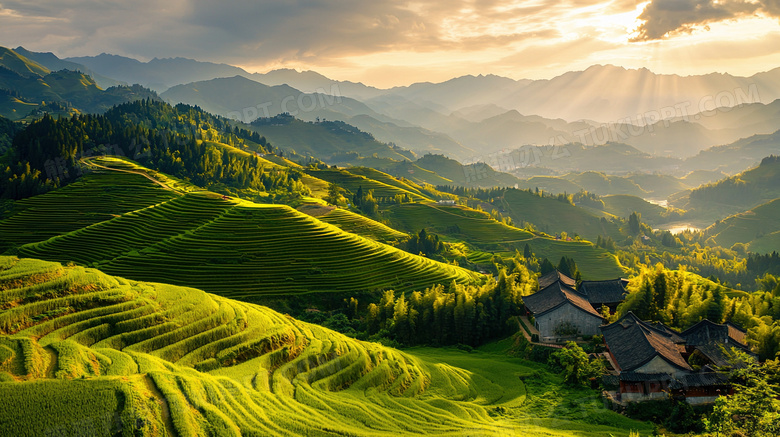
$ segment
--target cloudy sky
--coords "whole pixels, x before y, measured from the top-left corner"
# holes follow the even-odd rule
[[[13,48],[20,45],[34,51],[51,51],[61,57],[95,55],[105,52],[148,60],[154,57],[185,57],[237,65],[257,73],[280,67],[315,70],[336,79],[357,81],[384,87],[422,81],[439,81],[466,74],[495,74],[516,78],[549,78],[571,70],[580,70],[594,64],[612,64],[632,68],[646,67],[658,73],[697,74],[720,71],[745,76],[780,66],[780,0],[539,0],[535,1],[489,0],[226,0],[221,2],[201,0],[54,0],[18,1],[0,0],[0,45]]]

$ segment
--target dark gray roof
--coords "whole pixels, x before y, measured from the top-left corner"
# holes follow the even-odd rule
[[[606,374],[602,376],[602,384],[606,387],[611,388],[615,388],[619,386],[619,375],[610,374]]]
[[[670,381],[672,378],[670,374],[664,373],[644,373],[634,372],[628,371],[630,372],[622,372],[618,375],[619,381],[630,382],[643,382],[650,381],[654,382],[661,381]]]
[[[713,342],[708,344],[695,346],[697,350],[708,359],[716,366],[722,367],[730,365],[728,358],[723,348],[724,345],[717,343]]]
[[[669,385],[669,389],[685,389],[695,387],[704,387],[721,386],[725,387],[729,385],[728,375],[723,373],[717,373],[704,372],[700,373],[688,374],[675,378]]]
[[[561,282],[566,285],[572,288],[576,287],[576,281],[573,279],[561,273],[557,269],[547,274],[538,278],[539,290],[546,288],[556,282]]]
[[[745,336],[745,332],[731,323],[723,324],[718,324],[705,319],[695,325],[682,332],[680,335],[684,338],[689,346],[699,346],[714,343],[718,343],[725,344],[727,347],[731,345],[739,347],[745,350],[748,349],[744,342]]]
[[[577,308],[587,313],[603,320],[603,318],[584,297],[571,288],[557,281],[547,287],[531,295],[523,297],[523,301],[527,309],[533,313],[535,317],[541,315],[559,307],[568,302]]]
[[[676,344],[685,344],[686,340],[680,335],[680,332],[675,330],[660,322],[657,322],[649,324],[653,327],[657,329],[670,335],[671,340]]]
[[[601,327],[605,340],[621,371],[632,371],[651,361],[654,357],[659,356],[672,365],[683,370],[692,370],[681,354],[681,348],[685,347],[674,343],[671,334],[658,329],[647,323],[642,321],[631,312],[629,312],[619,320],[609,325]]]
[[[585,295],[592,304],[618,303],[623,301],[626,293],[623,279],[613,279],[615,280],[591,281],[582,281],[578,289],[581,294]]]

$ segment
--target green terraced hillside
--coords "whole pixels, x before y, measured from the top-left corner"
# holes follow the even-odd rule
[[[0,250],[11,246],[40,241],[110,219],[119,215],[160,203],[176,197],[175,193],[163,189],[154,182],[139,174],[111,171],[99,171],[84,176],[79,180],[63,188],[38,196],[15,202],[10,218],[0,221]]]
[[[375,169],[367,167],[351,167],[347,170],[352,174],[365,177],[388,185],[394,186],[399,189],[404,191],[408,191],[418,195],[422,198],[430,198],[433,193],[428,192],[417,184],[406,180],[401,180],[391,175]]]
[[[398,231],[384,224],[345,209],[328,206],[306,204],[298,208],[298,210],[312,216],[317,218],[321,221],[331,224],[347,232],[352,233],[384,243],[389,243],[406,238],[408,235]]]
[[[357,192],[360,187],[365,191],[374,190],[374,197],[393,197],[397,195],[408,195],[415,201],[430,201],[431,199],[421,193],[417,189],[412,190],[402,187],[395,183],[391,184],[369,178],[365,176],[354,174],[349,170],[339,169],[327,169],[323,170],[307,170],[307,174],[330,183],[335,183],[340,187],[348,190],[353,193]]]
[[[435,284],[452,282],[471,283],[482,280],[479,274],[408,253],[349,232],[283,205],[264,205],[230,199],[204,191],[173,194],[138,174],[105,171],[91,176],[81,185],[75,184],[45,195],[45,201],[37,202],[62,217],[76,217],[41,234],[51,222],[50,214],[29,208],[0,223],[7,244],[30,243],[18,248],[19,255],[63,262],[73,262],[102,268],[106,272],[140,280],[156,281],[196,287],[226,296],[248,300],[264,297],[316,292],[355,292],[381,289],[420,290]],[[344,213],[336,213],[326,219],[356,231],[374,222]],[[151,190],[144,203],[125,193],[136,188],[136,182]],[[76,202],[69,194],[80,186],[85,186],[105,196],[78,196]],[[391,240],[404,236],[376,222],[370,232],[380,232]],[[16,234],[27,229],[31,230],[24,239]],[[114,204],[123,205],[125,210],[107,208]],[[35,204],[37,198],[31,198],[27,203]]]
[[[774,251],[780,251],[780,199],[776,199],[745,212],[734,215],[716,223],[706,229],[705,233],[712,236],[718,244],[724,247],[730,247],[736,243],[746,243],[750,252],[761,253],[770,253]]]
[[[484,212],[465,207],[428,204],[404,204],[394,206],[389,210],[391,221],[401,229],[411,232],[415,232],[422,228],[458,241],[465,240],[484,251],[503,253],[508,256],[513,256],[516,250],[523,252],[525,245],[529,245],[538,258],[547,258],[556,262],[563,256],[574,258],[584,278],[601,279],[618,277],[624,273],[614,255],[587,242],[557,240],[538,236],[530,232],[497,221]],[[489,255],[486,260],[483,251],[473,254],[480,259],[468,257],[476,262],[489,262]]]
[[[0,256],[0,435],[28,436],[47,435],[264,436],[315,435],[507,435],[590,436],[627,435],[632,428],[648,436],[652,428],[605,409],[592,390],[562,388],[560,376],[548,373],[544,366],[485,352],[468,353],[433,349],[414,349],[402,352],[373,343],[357,341],[318,326],[300,322],[269,309],[208,294],[196,289],[133,281],[105,275],[97,270],[29,259]]]

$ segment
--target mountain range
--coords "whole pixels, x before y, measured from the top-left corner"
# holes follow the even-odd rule
[[[690,158],[686,163],[701,162],[690,170],[721,170],[731,173],[746,169],[768,153],[778,152],[775,141],[765,140],[758,149],[765,155],[743,154],[728,162],[716,157],[716,162],[704,163],[714,154],[704,150],[714,146],[734,145],[755,135],[771,135],[780,128],[780,94],[775,79],[780,73],[778,69],[744,78],[721,74],[686,77],[654,74],[646,70],[629,70],[612,66],[594,66],[584,71],[567,73],[549,80],[518,80],[492,75],[459,77],[440,83],[419,83],[404,87],[380,89],[353,82],[332,80],[316,72],[282,69],[260,74],[250,73],[238,67],[181,58],[152,59],[149,63],[114,55],[60,59],[50,53],[35,53],[19,47],[3,58],[12,72],[37,75],[78,73],[88,94],[112,84],[137,83],[162,92],[161,97],[169,102],[193,104],[220,115],[246,122],[287,112],[304,121],[343,121],[371,134],[376,140],[416,152],[443,154],[464,162],[491,162],[508,154],[523,163],[512,168],[521,177],[528,177],[527,157],[540,151],[529,147],[547,146],[547,150],[564,147],[574,158],[546,162],[544,157],[531,163],[531,175],[605,169],[584,164],[599,159],[595,145],[624,144],[636,150],[634,156],[647,155],[645,161],[627,161],[626,167],[609,171],[668,170],[680,158]],[[95,110],[109,103],[74,102],[74,93],[51,94],[56,88],[48,84],[38,92],[24,91],[25,98],[4,95],[4,115],[19,119],[35,107],[34,100],[64,100],[81,110]],[[2,89],[21,89],[6,78]],[[634,92],[638,89],[664,89],[664,93]],[[711,110],[718,102],[740,104]],[[587,149],[587,157],[574,152]],[[617,117],[619,111],[633,116]],[[23,58],[25,62],[12,61],[14,57]],[[577,94],[575,101],[565,96]]]

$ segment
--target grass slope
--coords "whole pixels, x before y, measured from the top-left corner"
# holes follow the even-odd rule
[[[85,175],[79,180],[63,188],[38,196],[15,202],[10,218],[0,221],[0,248],[40,241],[98,223],[126,213],[169,200],[177,196],[171,192],[161,189],[158,185],[140,174],[101,170],[95,173]]]
[[[392,222],[408,232],[416,232],[423,227],[435,233],[457,241],[466,240],[480,250],[502,253],[513,257],[515,250],[523,251],[525,244],[529,245],[538,258],[547,258],[557,263],[563,255],[574,258],[584,277],[594,279],[614,278],[622,275],[623,271],[614,255],[587,242],[557,240],[538,236],[523,229],[516,228],[494,220],[485,212],[463,207],[426,204],[404,204],[395,206],[390,209],[390,217]],[[489,258],[483,259],[482,252],[477,251],[468,257],[476,262],[489,262]]]
[[[618,239],[620,235],[617,225],[607,220],[604,213],[592,212],[552,198],[543,198],[523,190],[508,190],[505,195],[503,201],[504,208],[516,223],[527,222],[532,223],[544,232],[551,233],[567,232],[571,236],[577,234],[585,238],[595,241],[599,235],[606,235]]]
[[[387,176],[384,181],[373,179],[357,173],[364,172],[365,174],[366,170],[358,170],[354,173],[349,169],[322,169],[318,170],[306,169],[307,174],[330,183],[334,183],[340,187],[348,190],[352,193],[356,193],[361,186],[365,193],[369,190],[374,190],[374,197],[393,197],[397,195],[408,195],[415,201],[428,201],[432,200],[417,189]],[[394,182],[388,180],[388,178],[393,180]]]
[[[748,250],[758,253],[770,253],[774,251],[780,251],[780,216],[780,199],[776,199],[745,212],[734,215],[716,223],[705,230],[708,235],[712,235],[718,244],[725,247],[730,247],[736,243],[744,243],[748,245]]]
[[[667,210],[661,206],[653,204],[639,197],[628,195],[613,195],[601,197],[605,205],[605,211],[618,217],[627,218],[634,212],[640,213],[642,221],[652,225],[669,221],[666,217]]]
[[[388,243],[406,238],[408,235],[398,231],[384,224],[348,210],[332,207],[325,207],[314,205],[305,205],[298,208],[298,210],[317,218],[321,221],[331,224],[347,232],[352,233],[381,242]]]
[[[388,288],[399,290],[420,290],[438,283],[479,281],[481,276],[468,270],[430,260],[342,230],[326,221],[356,230],[360,228],[392,240],[403,235],[377,223],[339,212],[322,221],[283,205],[264,205],[229,199],[205,191],[173,194],[138,174],[106,171],[94,174],[75,184],[26,202],[33,205],[0,223],[6,245],[29,243],[17,249],[24,256],[100,267],[106,272],[140,280],[159,281],[198,287],[211,292],[246,300],[254,300],[263,297],[315,292],[355,292]],[[66,220],[51,226],[51,215],[55,213]],[[83,192],[97,193],[102,195],[76,195]]]
[[[651,428],[604,409],[590,391],[563,389],[559,378],[536,365],[497,355],[420,349],[402,352],[373,343],[357,341],[315,325],[305,324],[261,306],[242,303],[188,288],[130,281],[93,270],[30,259],[0,256],[0,434],[26,436],[58,434],[69,435],[177,435],[181,436],[296,435],[524,435],[585,436],[624,435],[632,428],[649,434]],[[527,387],[521,380],[531,377]]]

